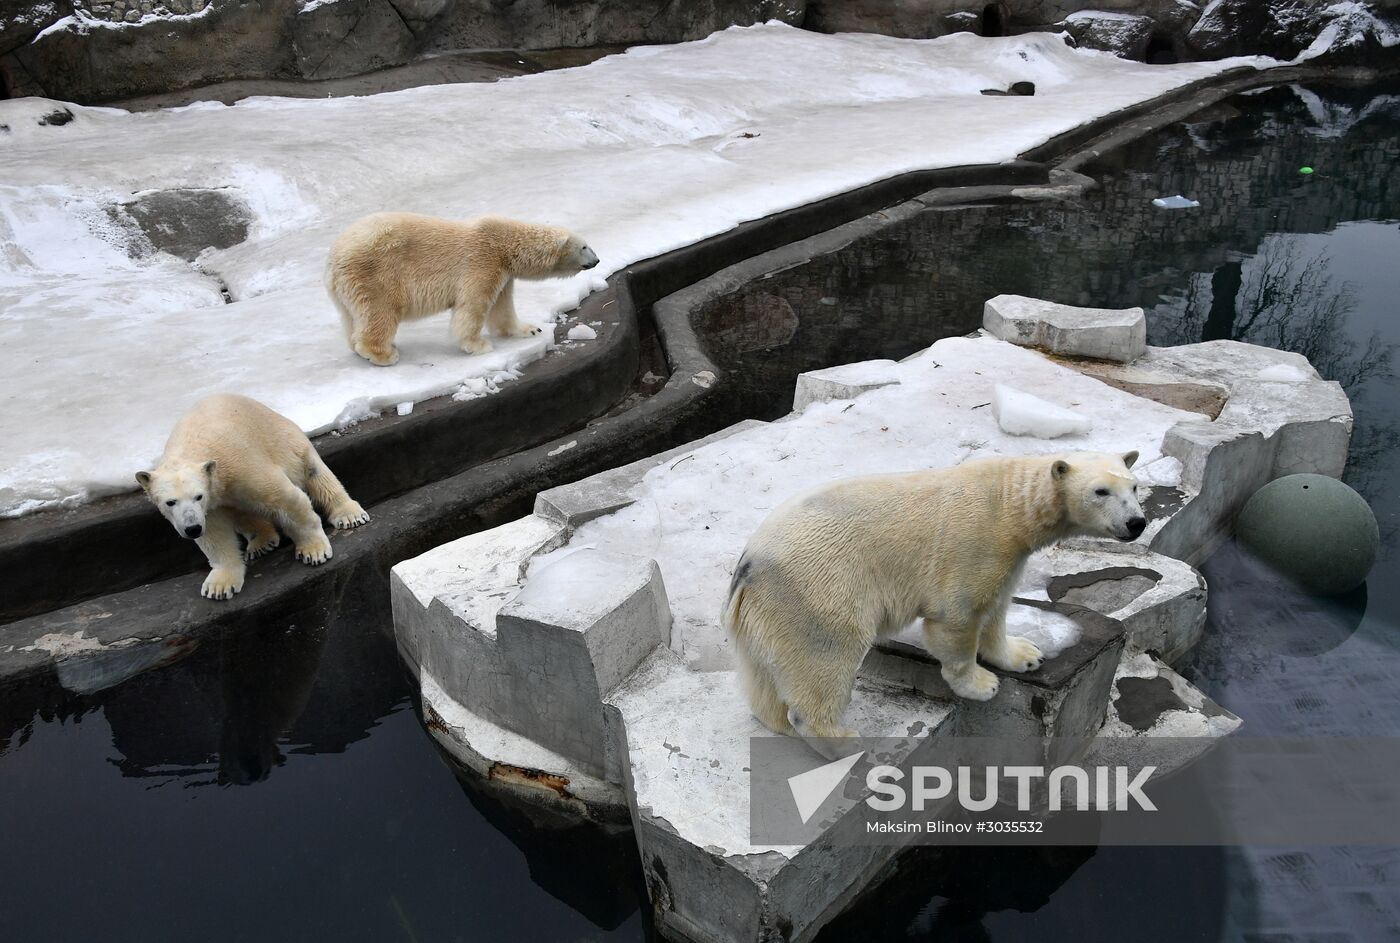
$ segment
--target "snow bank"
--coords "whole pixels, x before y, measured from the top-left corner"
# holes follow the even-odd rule
[[[1004,161],[1073,126],[1239,64],[1239,60],[1155,67],[1074,51],[1049,33],[991,39],[961,33],[923,42],[862,34],[828,36],[771,24],[723,31],[697,43],[634,49],[581,68],[481,84],[431,86],[359,98],[324,100],[252,98],[230,107],[213,102],[138,114],[68,105],[75,118],[60,126],[38,126],[34,110],[61,106],[32,100],[0,101],[0,124],[12,125],[0,157],[0,344],[8,351],[0,423],[0,514],[12,514],[134,488],[132,473],[157,457],[174,419],[201,395],[224,390],[255,396],[314,433],[341,421],[442,394],[484,395],[492,383],[544,354],[549,337],[497,341],[494,353],[469,358],[451,345],[444,317],[409,325],[400,334],[401,362],[379,369],[351,354],[320,281],[326,250],[339,228],[366,212],[393,209],[462,217],[491,212],[569,226],[583,234],[603,259],[598,268],[572,279],[520,286],[516,304],[523,318],[538,324],[573,306],[620,267],[729,229],[739,223],[914,169]],[[141,193],[174,188],[226,188],[254,212],[249,239],[229,249],[205,251],[192,265],[152,251],[111,219],[109,209]],[[1036,96],[987,97],[979,90],[1033,80]]]

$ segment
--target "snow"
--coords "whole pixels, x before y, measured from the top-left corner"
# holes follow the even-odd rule
[[[1151,203],[1158,208],[1177,209],[1192,208],[1199,207],[1200,203],[1193,199],[1188,198],[1179,194],[1174,196],[1154,198]]]
[[[1257,379],[1264,381],[1287,382],[1302,382],[1311,380],[1315,378],[1312,373],[1292,364],[1281,363],[1262,369],[1257,375]]]
[[[496,341],[493,353],[468,357],[451,344],[443,316],[408,325],[400,333],[401,362],[393,368],[376,368],[351,353],[320,281],[326,250],[337,232],[360,214],[391,208],[464,218],[488,212],[570,226],[603,257],[598,268],[570,279],[521,285],[516,300],[522,319],[541,325],[570,308],[618,268],[730,229],[736,224],[914,169],[1005,161],[1065,130],[1193,81],[1255,59],[1154,67],[1072,50],[1053,34],[984,38],[962,33],[918,42],[868,34],[824,35],[768,24],[727,30],[685,45],[633,49],[579,68],[480,84],[430,86],[364,97],[321,100],[250,98],[230,107],[212,102],[143,113],[69,105],[75,119],[61,126],[37,126],[37,116],[62,105],[37,99],[0,100],[0,120],[12,129],[0,154],[0,342],[9,353],[0,402],[0,514],[9,515],[134,489],[132,473],[155,460],[175,419],[199,397],[219,390],[251,394],[314,433],[439,395],[484,396],[546,351],[551,336]],[[107,214],[143,191],[223,187],[253,210],[251,236],[239,246],[204,252],[193,265],[146,248]],[[1025,79],[1037,84],[1035,97],[987,97],[978,91]]]
[[[1367,35],[1371,36],[1383,47],[1388,48],[1400,44],[1400,32],[1391,24],[1378,18],[1375,11],[1369,4],[1348,0],[1346,2],[1334,3],[1324,9],[1322,15],[1330,19],[1309,46],[1295,57],[1294,62],[1303,62],[1317,57],[1336,47],[1342,47],[1362,42]]]
[[[1014,436],[1032,436],[1046,439],[1088,433],[1092,427],[1090,420],[1083,415],[1046,400],[998,383],[993,390],[992,411],[1002,431]]]
[[[588,325],[580,323],[570,328],[566,335],[568,339],[577,341],[584,340],[593,340],[597,338],[597,332]]]
[[[694,670],[725,670],[733,663],[718,619],[734,567],[750,534],[777,505],[810,487],[853,475],[944,467],[990,454],[1046,454],[1067,450],[1061,443],[1006,435],[986,407],[998,379],[1009,378],[1030,395],[1053,396],[1086,414],[1095,430],[1074,443],[1072,450],[1140,452],[1139,465],[1152,466],[1162,459],[1161,444],[1168,427],[1199,417],[1107,386],[1031,351],[989,337],[944,339],[917,356],[891,366],[885,361],[871,371],[894,383],[846,400],[814,403],[784,419],[726,437],[653,467],[629,492],[634,504],[580,525],[567,546],[531,561],[530,574],[575,549],[595,548],[657,560],[674,616],[673,644]],[[1043,619],[1037,627],[1047,644],[1071,644],[1062,626]],[[1019,624],[1039,616],[1018,612]]]

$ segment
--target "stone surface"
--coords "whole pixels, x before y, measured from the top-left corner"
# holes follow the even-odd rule
[[[1000,295],[987,301],[984,308],[983,326],[992,335],[1018,345],[1038,347],[1056,354],[1129,363],[1141,357],[1146,349],[1146,320],[1142,308],[1117,310],[1073,307],[1015,295]]]
[[[217,189],[178,189],[146,193],[134,200],[111,207],[109,213],[118,221],[123,217],[129,218],[154,248],[191,261],[207,248],[223,249],[239,244],[247,238],[253,214],[246,202],[234,192]]]
[[[402,64],[411,59],[415,46],[415,35],[391,0],[332,0],[314,5],[302,5],[293,14],[290,21],[291,40],[298,72],[309,79],[338,78]]]

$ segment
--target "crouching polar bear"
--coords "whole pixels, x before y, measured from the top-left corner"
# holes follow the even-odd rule
[[[480,336],[484,325],[499,336],[520,337],[541,333],[539,328],[518,321],[513,304],[513,281],[518,278],[530,280],[568,276],[598,265],[598,258],[581,238],[565,229],[493,217],[461,222],[407,213],[377,213],[355,221],[340,234],[331,248],[325,275],[326,287],[341,316],[346,338],[354,352],[379,366],[391,366],[399,359],[393,341],[401,321],[423,318],[451,308],[451,333],[463,351],[474,354],[489,351],[492,345]]]
[[[274,549],[280,544],[279,526],[293,539],[297,558],[312,566],[332,558],[332,548],[313,503],[323,509],[335,528],[352,528],[369,521],[369,515],[350,496],[298,426],[259,402],[239,395],[215,394],[200,400],[175,425],[156,469],[138,472],[135,477],[150,499],[181,536],[195,540],[212,568],[200,591],[210,599],[226,599],[242,590],[247,562]],[[239,535],[246,539],[246,551],[240,548]]]
[[[751,537],[737,565],[722,621],[735,641],[740,678],[755,716],[774,732],[803,736],[822,754],[837,759],[843,746],[838,738],[858,735],[840,726],[858,668],[876,640],[921,618],[927,649],[941,664],[941,675],[958,696],[985,701],[997,693],[998,677],[977,664],[978,657],[1003,670],[1020,672],[1038,669],[1043,654],[1030,640],[1005,635],[1004,621],[1010,598],[1029,554],[1071,534],[1135,540],[1146,527],[1130,468],[1139,453],[1120,455],[1093,453],[985,459],[942,470],[858,477],[835,482],[794,498],[776,509]]]

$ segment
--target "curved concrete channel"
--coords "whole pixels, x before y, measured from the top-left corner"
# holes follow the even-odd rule
[[[740,280],[750,276],[739,263],[825,233],[834,243],[881,231],[906,216],[940,206],[1071,194],[1089,181],[1074,171],[1109,150],[1242,90],[1304,79],[1370,80],[1376,73],[1361,70],[1293,67],[1229,72],[1075,128],[1005,164],[947,168],[906,174],[749,223],[682,249],[628,266],[568,317],[600,325],[596,343],[552,352],[494,395],[461,403],[445,398],[422,404],[411,414],[366,421],[347,434],[322,436],[316,447],[375,518],[369,527],[334,535],[335,558],[315,570],[296,563],[289,552],[278,552],[250,567],[248,586],[232,601],[212,602],[197,594],[205,563],[192,545],[171,538],[167,525],[138,494],[108,499],[79,508],[0,522],[0,682],[49,671],[60,658],[160,641],[171,646],[255,617],[268,618],[339,594],[352,578],[387,595],[388,566],[449,540],[526,514],[536,493],[698,438],[745,417],[748,406],[692,321],[699,299],[684,289],[726,268]],[[828,251],[819,238],[793,250],[800,254]],[[973,327],[950,325],[950,334]]]

